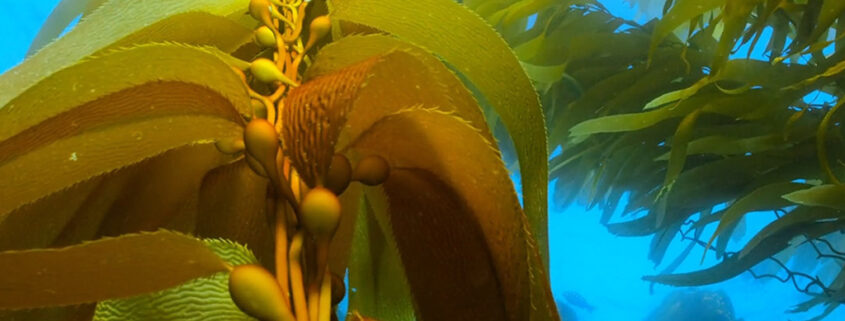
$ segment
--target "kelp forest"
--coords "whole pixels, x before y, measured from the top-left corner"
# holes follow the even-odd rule
[[[478,320],[529,321],[623,320],[676,321],[835,320],[845,313],[845,132],[842,125],[845,66],[845,0],[56,0],[40,4],[0,2],[2,11],[44,7],[18,59],[0,67],[0,163],[0,320],[40,321],[193,320],[332,321]],[[654,267],[629,280],[621,275],[635,263],[600,261],[627,255],[627,249],[590,243],[556,218],[579,214],[601,229],[594,233],[621,243],[645,240],[641,259]],[[566,280],[592,280],[587,270],[601,270],[602,282],[643,285],[649,291],[567,290]],[[6,19],[3,32],[22,30],[26,17]],[[748,286],[718,287],[736,281],[779,286],[777,291]],[[748,312],[748,297],[761,297],[760,312]],[[655,296],[642,313],[626,308]],[[594,254],[578,257],[577,246],[593,249]]]

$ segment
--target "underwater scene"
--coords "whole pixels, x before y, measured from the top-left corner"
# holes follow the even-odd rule
[[[845,84],[845,0],[0,0],[0,247],[0,320],[41,321],[187,320],[347,321],[462,320],[543,321],[845,321],[845,132],[842,125]]]

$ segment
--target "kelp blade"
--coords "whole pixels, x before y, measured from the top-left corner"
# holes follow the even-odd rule
[[[234,303],[229,295],[228,284],[228,273],[222,272],[206,277],[192,280],[177,287],[167,289],[162,291],[124,299],[107,300],[97,304],[93,321],[142,321],[147,320],[170,321],[254,321],[255,319],[243,313]],[[257,260],[251,251],[244,246],[224,239],[204,239],[203,243],[229,265],[256,264]]]
[[[5,108],[0,109],[0,122],[10,124],[0,129],[0,169],[9,184],[0,185],[1,194],[0,217],[16,208],[89,178],[118,169],[180,146],[237,136],[242,125],[241,114],[250,109],[248,97],[243,84],[217,52],[210,50],[171,44],[152,44],[114,52],[87,61],[56,73],[17,97]],[[157,63],[144,70],[135,69],[136,62],[148,57],[158,57]],[[124,81],[116,82],[105,71],[127,74]],[[54,168],[65,168],[61,175],[54,175]],[[192,64],[185,64],[185,59],[194,59]],[[52,177],[44,181],[38,177]]]
[[[386,117],[376,123],[348,148],[353,159],[370,154],[382,155],[394,169],[384,187],[389,203],[387,223],[391,225],[421,318],[425,320],[471,317],[493,320],[555,320],[556,315],[536,245],[528,233],[511,233],[526,227],[527,223],[522,215],[506,170],[494,147],[463,120],[435,109],[411,108]],[[482,193],[473,188],[477,184],[489,187]],[[536,277],[529,279],[529,269]]]
[[[55,72],[114,45],[129,36],[141,37],[146,42],[153,41],[160,42],[172,40],[180,40],[184,42],[185,38],[179,39],[170,39],[178,28],[146,28],[174,16],[192,12],[206,13],[214,16],[238,18],[243,16],[243,10],[248,6],[249,0],[171,0],[150,2],[146,1],[120,0],[112,0],[85,18],[72,30],[33,55],[25,61],[0,77],[0,106],[4,106],[13,98],[47,76]],[[212,41],[211,43],[189,42],[195,45],[210,45],[223,49],[233,50],[248,40],[250,36],[249,28],[243,28],[244,32],[234,38],[209,38],[201,30],[208,25],[194,20],[194,24],[182,24],[180,34],[193,34],[197,37]],[[121,44],[125,47],[139,42]],[[142,36],[136,33],[144,29]]]
[[[329,7],[333,18],[370,26],[390,33],[431,51],[451,64],[475,84],[501,117],[514,141],[519,159],[525,208],[531,225],[529,229],[538,241],[542,253],[545,259],[548,253],[547,240],[547,190],[548,186],[547,141],[544,118],[536,93],[515,55],[504,40],[479,16],[451,0],[390,1],[382,0],[332,0]],[[397,17],[412,17],[412,19],[397,19]]]
[[[539,249],[527,229],[529,224],[524,216],[497,148],[466,120],[459,117],[461,111],[454,107],[439,108],[432,104],[444,94],[436,84],[414,81],[426,71],[407,52],[395,51],[381,57],[377,56],[313,79],[292,90],[285,102],[283,140],[295,159],[316,151],[320,154],[307,158],[326,160],[334,152],[344,153],[355,164],[361,157],[374,153],[382,156],[397,170],[419,169],[408,175],[408,180],[416,182],[406,186],[398,180],[395,191],[385,190],[394,200],[389,202],[390,219],[379,220],[379,224],[391,224],[420,316],[425,319],[449,318],[449,313],[460,315],[473,307],[502,306],[506,313],[494,317],[515,320],[556,318]],[[428,193],[433,198],[453,202],[459,198],[461,206],[450,210],[457,221],[447,227],[412,224],[417,230],[411,231],[396,221],[411,218],[400,214],[414,212],[394,204],[406,193]],[[422,265],[415,260],[436,254],[443,248],[454,248],[455,244],[463,244],[460,249],[449,250],[449,255],[490,255],[466,267],[442,266],[459,258],[430,261]],[[408,248],[414,244],[435,244],[424,240],[446,233],[454,227],[466,231],[460,242],[451,242],[426,249]],[[466,284],[471,278],[460,277],[461,273],[485,269],[477,283]],[[297,165],[301,172],[314,171],[313,177],[321,176],[314,167]],[[424,265],[431,267],[437,261],[438,273],[420,271]],[[432,293],[461,293],[468,294],[444,297],[432,296]],[[409,86],[399,96],[386,91]],[[473,187],[479,185],[490,187],[483,194]],[[435,275],[441,275],[450,281],[430,280]],[[422,105],[404,108],[401,104],[412,104],[418,100]],[[444,215],[430,207],[432,217]],[[417,172],[427,172],[432,174],[418,179]],[[488,282],[496,283],[500,287],[488,289]],[[397,72],[412,76],[392,78]],[[410,199],[414,204],[432,202]],[[320,148],[305,148],[304,142]],[[529,310],[532,303],[538,310]],[[330,132],[334,129],[344,129],[340,132]],[[386,216],[376,212],[376,218]]]
[[[349,288],[357,289],[349,292],[349,313],[353,315],[360,314],[378,320],[413,320],[418,316],[414,306],[414,298],[408,283],[403,263],[394,237],[393,228],[385,221],[388,203],[382,187],[362,187],[362,194],[366,194],[366,200],[358,203],[353,235],[351,242],[351,251],[349,261]]]
[[[4,252],[0,254],[0,274],[13,277],[0,279],[0,307],[15,309],[80,304],[114,298],[126,297],[164,289],[178,285],[192,279],[227,270],[225,262],[199,240],[180,234],[163,230],[157,232],[126,235],[112,238],[106,238],[66,248]]]

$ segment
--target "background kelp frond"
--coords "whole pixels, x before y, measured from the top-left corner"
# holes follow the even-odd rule
[[[19,320],[303,320],[326,321],[336,318],[334,310],[345,293],[344,274],[349,274],[351,319],[404,320],[412,319],[559,320],[548,284],[546,235],[547,138],[539,99],[515,55],[494,29],[466,8],[447,0],[396,1],[368,0],[301,1],[297,0],[83,1],[65,0],[59,5],[32,46],[30,58],[0,77],[0,269],[8,272],[0,280],[0,306],[3,317]],[[478,101],[487,102],[498,114],[511,136],[522,167],[525,210],[520,204]],[[53,40],[79,14],[82,20],[69,33]]]
[[[794,1],[790,0],[668,0],[663,7],[663,17],[643,25],[615,18],[595,1],[463,1],[498,28],[512,46],[540,91],[550,130],[550,148],[562,148],[550,163],[552,179],[557,179],[554,198],[561,206],[575,201],[604,210],[600,219],[612,234],[627,236],[653,235],[650,260],[661,264],[668,247],[678,237],[689,246],[661,275],[645,277],[652,282],[687,286],[708,284],[728,280],[764,261],[775,261],[786,270],[788,282],[796,281],[796,289],[815,297],[796,309],[804,311],[817,304],[828,304],[827,313],[839,306],[844,288],[841,265],[843,245],[839,236],[845,227],[842,152],[842,72],[845,59],[842,37],[845,27],[845,2],[833,0]],[[760,211],[776,211],[772,221],[738,252],[728,248],[729,240],[744,232],[743,216]],[[722,259],[716,266],[689,273],[672,274],[697,245]],[[799,271],[789,270],[784,264],[802,244],[817,255],[813,265]],[[837,275],[814,276],[815,265],[834,266]],[[718,227],[713,234],[702,232],[711,223]],[[763,278],[776,275],[757,271],[753,276]]]

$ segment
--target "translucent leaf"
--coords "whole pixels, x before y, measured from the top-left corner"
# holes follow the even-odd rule
[[[761,261],[779,252],[790,245],[790,241],[797,236],[818,237],[839,229],[845,225],[841,220],[836,222],[810,223],[799,224],[779,230],[767,236],[764,241],[752,247],[750,243],[743,250],[748,252],[745,256],[737,255],[729,257],[712,267],[694,272],[648,276],[642,277],[646,281],[654,282],[676,286],[696,286],[717,283],[734,277],[744,272]]]
[[[193,279],[226,270],[227,266],[223,261],[199,240],[169,231],[159,231],[151,233],[132,234],[119,237],[102,239],[66,248],[4,252],[0,253],[0,273],[16,277],[0,279],[0,308],[26,308],[61,305],[70,305],[136,295],[169,288]]]
[[[66,27],[70,25],[72,21],[78,17],[91,12],[107,0],[62,0],[56,6],[50,14],[33,41],[27,54],[30,55],[37,51],[59,36]]]
[[[807,207],[799,207],[776,220],[765,227],[752,238],[740,252],[737,257],[741,258],[750,255],[753,250],[760,245],[768,242],[768,238],[784,231],[799,231],[807,224],[819,221],[834,219],[838,217],[838,212],[826,209],[814,209]],[[836,223],[842,226],[842,220],[838,220],[830,223]],[[812,237],[810,234],[805,237]]]
[[[541,66],[535,65],[528,63],[522,63],[522,65],[531,80],[537,83],[551,84],[556,82],[565,76],[566,64],[559,65],[549,66]]]
[[[246,91],[242,82],[222,57],[226,55],[215,50],[174,44],[150,44],[114,51],[87,59],[83,62],[56,72],[10,100],[8,104],[0,109],[0,123],[4,124],[0,129],[0,142],[20,133],[30,127],[102,97],[135,86],[156,81],[177,81],[206,87],[231,101],[233,106],[243,114],[251,114],[251,109]],[[82,122],[78,120],[74,127],[92,126],[96,121]],[[14,78],[14,72],[0,76],[0,80]],[[161,107],[158,112],[153,108],[145,108],[144,113],[161,113]],[[107,116],[94,117],[98,122]],[[143,62],[153,58],[155,62]],[[85,106],[90,108],[96,102]],[[145,68],[140,68],[139,64],[144,64]],[[119,113],[113,110],[111,114]]]
[[[10,182],[0,195],[0,216],[11,210],[91,177],[107,173],[177,147],[239,135],[242,120],[238,111],[249,111],[249,100],[242,83],[229,66],[212,53],[189,47],[173,45],[148,45],[106,55],[58,72],[22,94],[0,111],[0,122],[7,124],[0,129],[0,171]],[[159,58],[154,68],[138,71],[137,62],[152,56]],[[130,75],[122,82],[115,82],[110,71]],[[196,65],[183,63],[193,57]],[[58,175],[54,168],[64,169]],[[31,177],[51,177],[46,180]]]
[[[251,29],[242,25],[239,32],[233,23],[224,23],[218,18],[206,19],[210,16],[242,19],[244,10],[248,6],[249,0],[174,0],[153,2],[128,0],[114,0],[107,3],[81,21],[73,30],[30,57],[23,63],[6,72],[0,79],[0,106],[6,106],[9,101],[47,76],[78,62],[84,58],[110,48],[148,42],[179,41],[196,45],[210,45],[228,52],[233,50],[251,39]],[[104,73],[112,78],[118,74]],[[140,62],[135,62],[132,66],[137,67]]]
[[[333,18],[367,25],[390,33],[429,50],[441,57],[464,75],[477,87],[501,118],[514,141],[519,159],[525,208],[530,224],[530,229],[537,239],[544,258],[548,250],[547,243],[546,195],[548,186],[547,143],[543,114],[536,94],[516,57],[503,39],[477,15],[452,0],[387,1],[383,0],[332,0],[329,8]],[[412,17],[415,19],[399,19],[395,17]]]
[[[783,195],[784,198],[792,203],[809,206],[818,206],[841,210],[845,209],[845,186],[832,184],[825,184],[807,189],[796,191]]]
[[[158,292],[125,299],[108,300],[98,303],[93,320],[98,321],[139,321],[148,320],[175,321],[256,320],[242,312],[234,303],[230,297],[228,287],[228,273],[222,272],[210,276],[189,281],[177,287],[171,288]],[[202,242],[229,265],[253,264],[259,263],[250,250],[243,246],[228,240],[220,239],[207,239]]]
[[[828,1],[823,1],[815,29],[808,39],[811,41],[815,41],[823,34],[830,29],[836,19],[841,19],[842,14],[845,13],[845,2],[841,1],[836,1],[826,0]]]
[[[763,186],[740,198],[729,207],[727,209],[722,216],[716,229],[707,244],[708,249],[716,237],[726,230],[726,228],[744,217],[747,213],[766,210],[775,210],[780,209],[789,205],[789,203],[782,199],[781,195],[792,192],[807,185],[804,184],[785,182],[787,183],[780,182]]]
[[[345,275],[350,261],[357,221],[361,206],[364,201],[363,187],[359,184],[352,184],[339,196],[341,203],[341,220],[337,230],[332,238],[330,245],[329,270],[334,274],[340,276]]]
[[[724,1],[725,5],[722,12],[723,29],[716,49],[711,67],[711,72],[715,74],[719,73],[726,62],[737,41],[742,35],[746,28],[751,12],[762,0],[732,0],[728,1]]]
[[[695,17],[715,8],[719,7],[725,4],[726,0],[677,0],[671,8],[656,25],[652,37],[650,48],[650,58],[660,43],[678,27],[684,23],[691,20]]]
[[[702,112],[713,113],[741,119],[758,119],[772,111],[781,99],[787,99],[782,96],[774,95],[774,92],[763,90],[755,90],[737,95],[725,95],[719,92],[704,93],[693,96],[672,106],[636,113],[611,115],[589,119],[574,126],[571,130],[571,136],[578,137],[601,133],[625,132],[639,130],[653,126],[667,119],[683,116],[700,107]]]
[[[746,138],[739,138],[715,135],[713,136],[708,136],[693,140],[688,144],[687,155],[702,154],[712,154],[725,156],[734,155],[739,155],[747,153],[757,153],[788,146],[783,140],[781,135],[769,135],[757,136]],[[668,160],[670,153],[665,153],[654,160]],[[809,137],[800,137],[804,139]]]
[[[502,21],[506,25],[510,25],[515,21],[524,18],[545,8],[552,4],[568,7],[574,0],[557,1],[560,3],[555,3],[555,0],[530,0],[526,1],[517,1],[508,7]]]
[[[686,161],[687,145],[692,137],[694,127],[701,110],[696,109],[682,119],[675,132],[672,138],[672,144],[670,154],[669,162],[666,169],[666,174],[661,192],[658,196],[660,205],[659,204],[658,215],[656,223],[659,227],[662,224],[666,214],[666,206],[667,198],[664,193],[669,193],[683,170]]]
[[[684,100],[696,94],[702,88],[712,83],[713,79],[709,78],[702,78],[694,84],[686,88],[666,93],[658,97],[646,104],[643,110],[647,110],[665,105],[669,103]]]
[[[357,218],[355,222],[349,263],[349,313],[353,315],[362,314],[380,320],[412,320],[416,318],[413,293],[410,289],[391,225],[386,220],[388,204],[382,188],[366,188],[367,201],[359,203]],[[382,219],[377,219],[377,215]]]

